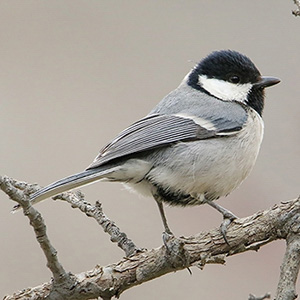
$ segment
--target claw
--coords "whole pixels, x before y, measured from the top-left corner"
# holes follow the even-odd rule
[[[175,238],[175,236],[170,232],[163,232],[162,237],[163,242],[167,252],[169,255],[172,252],[169,246],[168,245],[169,241],[173,238]]]
[[[220,227],[220,231],[224,239],[225,243],[229,246],[230,246],[226,235],[228,226],[230,225],[233,220],[237,219],[237,215],[236,217],[233,213],[219,205],[211,201],[207,201],[208,204],[212,207],[219,211],[223,216],[223,221]]]
[[[227,245],[230,246],[230,245],[227,238],[227,229],[230,224],[233,220],[228,218],[224,218],[223,222],[221,223],[220,230],[224,240]]]

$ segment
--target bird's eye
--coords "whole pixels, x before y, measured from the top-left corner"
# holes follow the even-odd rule
[[[231,76],[229,78],[229,82],[236,84],[238,84],[240,81],[240,77],[236,75]]]

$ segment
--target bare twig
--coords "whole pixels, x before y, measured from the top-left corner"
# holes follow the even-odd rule
[[[257,297],[257,296],[250,294],[248,300],[260,300],[269,299],[271,298],[271,294],[270,293],[266,293],[265,295]]]
[[[29,288],[4,299],[41,299],[41,295],[50,299],[93,299],[97,297],[104,299],[110,299],[118,296],[127,289],[166,274],[172,272],[196,265],[202,268],[208,263],[214,263],[223,264],[227,256],[251,250],[258,250],[260,246],[271,242],[277,239],[287,239],[289,249],[297,249],[299,232],[300,204],[299,198],[275,205],[271,209],[257,213],[247,218],[234,220],[228,228],[227,235],[229,245],[225,242],[218,229],[200,233],[194,236],[177,238],[171,237],[168,243],[168,252],[165,246],[159,248],[136,253],[135,255],[105,267],[97,266],[90,271],[75,275],[73,277],[74,286],[59,290],[61,294],[54,294],[55,286],[52,281],[35,288]],[[24,197],[25,190],[16,190],[8,178],[0,177],[0,188],[6,192],[11,198]],[[285,286],[294,286],[295,275],[287,279],[294,282]],[[172,254],[168,253],[171,248]],[[293,250],[294,256],[297,251]],[[292,266],[288,263],[283,265]],[[292,257],[289,253],[288,257]],[[296,274],[298,269],[295,269]]]
[[[95,205],[93,205],[83,200],[83,196],[80,192],[74,193],[68,193],[64,193],[54,197],[53,199],[58,199],[66,201],[71,204],[72,207],[77,208],[84,212],[87,216],[92,217],[97,221],[99,225],[101,225],[104,231],[108,233],[111,237],[111,241],[118,243],[118,245],[125,253],[127,257],[131,256],[142,250],[140,248],[136,247],[132,240],[128,238],[126,234],[119,229],[119,227],[104,214],[101,205],[101,203],[97,201]]]
[[[296,289],[296,283],[299,271],[300,263],[300,219],[299,215],[294,217],[293,223],[289,230],[289,233],[286,240],[287,245],[286,250],[283,261],[281,267],[280,277],[279,282],[277,289],[277,293],[276,300],[285,300],[287,299],[292,300],[297,298]]]
[[[10,198],[18,203],[23,209],[24,215],[28,217],[36,235],[36,238],[40,245],[42,249],[47,260],[47,266],[53,274],[54,281],[53,286],[58,288],[62,286],[70,288],[74,285],[74,281],[71,275],[65,271],[63,267],[58,260],[57,253],[55,249],[52,245],[47,235],[46,230],[46,226],[43,219],[41,215],[30,203],[29,194],[35,190],[36,186],[28,184],[24,182],[20,182],[5,176],[0,178],[0,187]]]
[[[300,0],[293,0],[295,5],[297,6],[297,9],[292,11],[292,14],[295,16],[300,16]]]
[[[57,256],[57,252],[50,242],[46,232],[46,226],[44,221],[41,215],[30,203],[29,194],[33,192],[36,187],[28,184],[24,182],[20,182],[6,176],[0,178],[0,186],[3,191],[12,199],[18,203],[23,209],[24,215],[27,216],[30,221],[30,224],[33,228],[38,242],[44,253],[47,260],[47,266],[52,273],[54,281],[53,284],[53,293],[55,294],[59,293],[59,289],[64,288],[70,289],[75,283],[72,277],[72,275],[66,272],[63,267],[58,260]]]

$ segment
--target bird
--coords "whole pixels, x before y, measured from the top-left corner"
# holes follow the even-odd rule
[[[57,181],[34,192],[30,198],[33,204],[66,191],[98,181],[120,182],[145,196],[153,196],[158,206],[165,232],[172,235],[164,210],[164,204],[175,206],[191,206],[207,204],[223,214],[221,231],[225,239],[227,227],[236,217],[233,213],[216,203],[217,199],[226,196],[236,189],[249,174],[255,163],[263,137],[264,123],[262,117],[265,97],[264,88],[279,84],[280,78],[263,76],[248,57],[234,50],[218,50],[212,52],[192,68],[177,88],[164,97],[147,115],[124,130],[102,149],[91,164],[83,171]]]

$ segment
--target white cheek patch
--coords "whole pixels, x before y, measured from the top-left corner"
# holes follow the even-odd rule
[[[247,96],[250,91],[252,87],[252,83],[240,84],[235,84],[222,80],[213,78],[209,78],[205,75],[199,75],[199,79],[198,84],[201,86],[212,95],[216,97],[225,101],[231,101],[235,100],[237,101],[244,102],[247,100]]]

